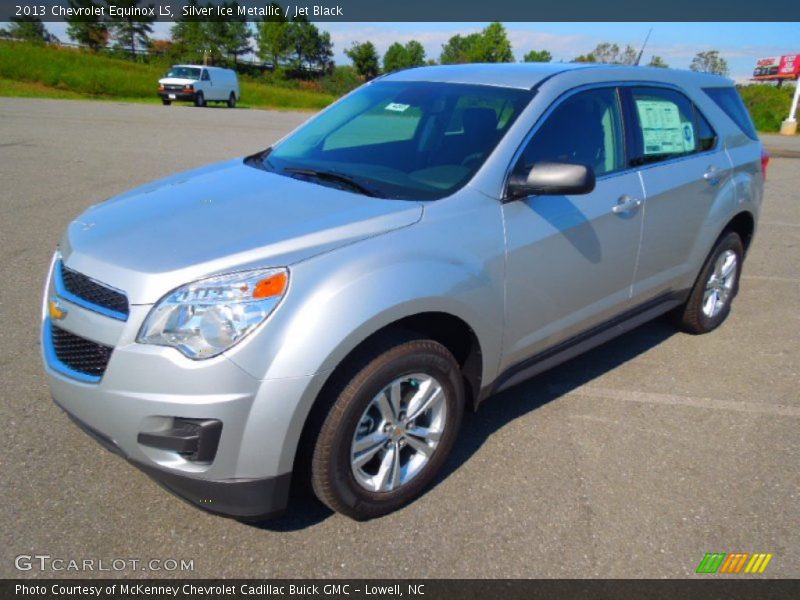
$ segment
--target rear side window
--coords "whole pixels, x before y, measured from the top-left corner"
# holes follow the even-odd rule
[[[714,148],[717,137],[712,126],[692,102],[682,94],[672,89],[635,87],[630,89],[630,98],[638,127],[634,128],[637,148],[632,164],[647,164],[710,150]]]
[[[643,162],[648,163],[655,162],[695,152],[697,145],[697,134],[694,121],[694,107],[686,97],[672,90],[653,88],[633,88],[631,92],[639,124],[638,132],[641,137],[641,149]]]
[[[705,93],[728,115],[747,136],[754,140],[759,140],[756,131],[748,111],[736,89],[732,87],[717,87],[715,88],[704,88]]]

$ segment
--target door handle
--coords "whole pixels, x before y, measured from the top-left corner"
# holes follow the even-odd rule
[[[711,165],[706,170],[703,175],[703,177],[709,184],[713,186],[718,184],[720,180],[719,170],[715,166]]]
[[[627,195],[623,195],[618,199],[617,204],[612,207],[612,211],[616,214],[625,214],[634,211],[640,207],[642,203],[641,199],[632,197]]]

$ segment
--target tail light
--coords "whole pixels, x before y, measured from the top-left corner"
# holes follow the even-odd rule
[[[766,179],[770,156],[769,152],[764,148],[762,148],[761,157],[761,164],[763,177]]]

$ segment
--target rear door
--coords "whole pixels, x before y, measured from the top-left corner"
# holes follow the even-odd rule
[[[507,249],[507,319],[503,368],[507,367],[615,316],[628,307],[642,223],[641,205],[642,191],[638,173],[627,166],[621,106],[617,88],[612,86],[580,91],[564,99],[546,116],[523,151],[514,168],[526,171],[536,162],[548,161],[580,163],[592,167],[597,177],[596,190],[586,195],[562,196],[532,196],[503,204]]]
[[[692,256],[702,227],[707,223],[712,206],[719,194],[730,194],[731,169],[730,162],[709,122],[686,95],[676,89],[652,86],[622,88],[625,99],[629,126],[633,133],[634,151],[633,164],[639,165],[645,194],[642,240],[633,291],[634,301],[640,302],[673,291],[680,291],[691,285],[700,266]]]

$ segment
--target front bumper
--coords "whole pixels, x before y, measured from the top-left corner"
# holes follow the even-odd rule
[[[297,444],[309,409],[328,374],[262,380],[255,378],[224,355],[201,361],[190,360],[173,348],[136,344],[135,337],[151,306],[132,304],[126,320],[110,318],[59,295],[51,268],[42,311],[42,355],[49,388],[55,403],[94,438],[151,476],[163,486],[199,507],[220,514],[253,519],[278,513],[285,508]],[[59,362],[47,332],[50,325],[49,300],[56,297],[63,310],[56,323],[60,329],[113,349],[103,374],[90,380],[82,380]],[[219,422],[212,454],[199,458],[176,448],[154,447],[142,434],[167,434],[182,420]]]
[[[177,101],[195,101],[196,92],[170,91],[159,91],[158,95],[162,100]]]
[[[108,450],[122,457],[141,470],[167,490],[186,501],[209,512],[225,516],[251,520],[265,519],[281,514],[286,509],[291,481],[291,472],[278,476],[255,479],[207,480],[185,476],[133,460],[111,439],[87,425],[65,410],[70,419],[82,430]]]

